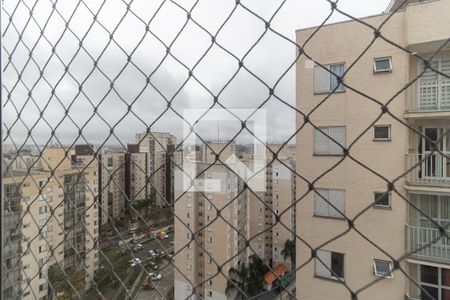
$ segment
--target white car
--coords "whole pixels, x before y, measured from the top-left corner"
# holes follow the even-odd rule
[[[152,257],[156,256],[156,252],[155,251],[150,249],[149,251],[148,249],[148,255]]]
[[[170,241],[169,243],[170,245],[174,245],[176,243],[174,241]]]
[[[148,277],[153,281],[157,281],[162,279],[162,275],[158,273],[149,273]]]
[[[130,262],[131,267],[137,266],[137,265],[141,263],[141,259],[139,258],[133,258]]]

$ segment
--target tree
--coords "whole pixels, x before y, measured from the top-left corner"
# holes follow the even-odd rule
[[[264,290],[264,274],[270,270],[265,263],[256,255],[251,255],[249,258],[249,262],[247,266],[243,264],[235,268],[230,268],[229,272],[229,276],[225,292],[229,299],[234,299],[241,300],[246,299],[251,296],[254,296],[260,293]]]
[[[63,293],[63,295],[59,296],[58,295],[58,299],[70,299],[70,296],[76,291],[81,292],[85,286],[85,279],[83,271],[75,271],[66,273],[68,277],[65,276],[62,267],[58,264],[54,264],[48,268],[48,277],[52,287],[55,293]]]
[[[246,292],[246,287],[248,279],[248,270],[245,265],[241,265],[237,268],[230,268],[228,275],[228,279],[226,288],[225,293],[228,299],[243,300],[247,298],[245,294]]]
[[[174,288],[173,286],[167,291],[166,295],[166,299],[168,300],[172,300],[176,299],[174,297]]]
[[[296,254],[295,239],[293,240],[286,240],[284,246],[283,250],[281,252],[282,255],[285,260],[289,258],[290,258],[291,262],[291,270],[294,270],[295,268]]]

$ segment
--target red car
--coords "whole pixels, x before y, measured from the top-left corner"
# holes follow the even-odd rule
[[[108,241],[109,240],[108,237],[105,237],[101,239],[100,238],[99,243],[103,243]]]
[[[152,285],[151,280],[148,280],[144,285],[144,290],[153,290],[154,288],[153,283]]]

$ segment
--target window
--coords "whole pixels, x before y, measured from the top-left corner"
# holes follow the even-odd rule
[[[43,284],[39,285],[39,291],[43,291],[46,290],[46,284]]]
[[[346,145],[345,141],[346,139],[346,127],[342,126],[337,127],[320,127],[320,129],[314,129],[314,155],[343,155],[343,149]],[[332,138],[333,140],[329,139]]]
[[[39,235],[39,240],[42,240],[48,237],[46,236],[48,235],[47,232],[41,232]]]
[[[39,246],[39,253],[41,253],[47,251],[47,245],[45,244],[41,246]]]
[[[343,214],[345,213],[345,190],[329,189],[317,189],[317,193],[315,193],[314,204],[314,216],[320,216],[338,218],[344,218]]]
[[[43,207],[39,207],[39,214],[42,214],[47,213],[48,209],[48,207],[46,206],[41,206]]]
[[[378,125],[374,126],[374,135],[373,139],[376,140],[389,140],[391,139],[390,132],[390,126],[388,125]]]
[[[213,292],[212,291],[208,291],[207,293],[208,297],[213,297]]]
[[[374,206],[377,207],[390,207],[391,205],[390,197],[390,193],[376,192],[374,194]]]
[[[383,58],[376,58],[375,57],[373,66],[375,74],[376,73],[387,72],[391,72],[392,70],[392,65],[391,58],[389,57],[385,57]]]
[[[323,93],[327,93],[333,91],[344,91],[345,89],[343,85],[338,83],[338,80],[336,76],[342,77],[344,73],[344,63],[337,64],[325,65],[323,66],[316,65],[314,69],[314,93],[318,94]]]
[[[374,271],[375,276],[391,278],[393,277],[392,270],[392,265],[390,261],[386,261],[382,260],[374,259],[373,265]]]
[[[344,280],[344,254],[329,251],[321,250],[317,250],[315,261],[315,275],[317,276],[329,278],[334,279],[338,279]]]
[[[430,266],[424,265],[420,265],[420,283],[421,287],[429,293],[433,298],[427,297],[423,299],[439,299],[444,300],[449,299],[450,295],[450,280],[449,282],[450,274],[450,269],[441,268]]]

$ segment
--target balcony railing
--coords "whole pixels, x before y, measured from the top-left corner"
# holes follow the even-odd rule
[[[407,170],[413,169],[406,175],[406,181],[411,184],[422,185],[430,185],[441,186],[450,184],[450,159],[439,153],[435,153],[431,154],[406,154],[406,166]]]
[[[407,91],[407,97],[406,112],[433,112],[450,111],[450,78],[445,80],[429,80],[417,81],[410,86]]]
[[[421,227],[406,225],[407,243],[407,249],[408,253],[415,250],[420,249],[416,252],[409,255],[412,258],[421,260],[432,261],[442,263],[450,263],[450,240],[444,236],[442,236],[438,229],[432,228]],[[445,232],[450,236],[450,229]],[[440,236],[441,238],[437,240]],[[429,244],[429,246],[424,246]]]

